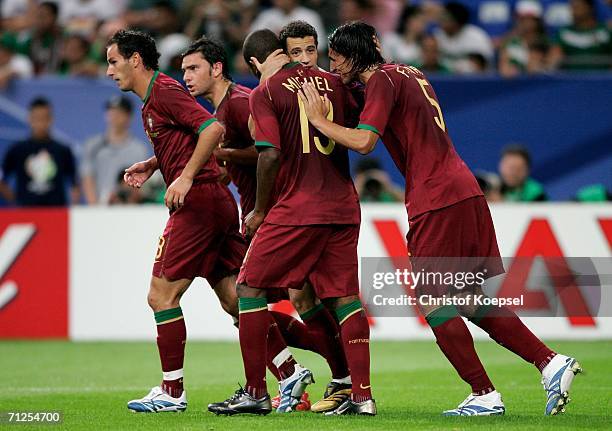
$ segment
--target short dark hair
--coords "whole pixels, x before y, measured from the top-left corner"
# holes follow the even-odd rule
[[[257,59],[262,64],[271,53],[278,49],[283,49],[279,39],[275,33],[268,29],[252,31],[246,38],[243,44],[243,56],[245,61],[249,66],[251,63],[250,58],[253,57]]]
[[[445,5],[445,9],[448,14],[462,27],[469,22],[470,14],[469,9],[464,5],[460,3],[456,2],[450,2]]]
[[[159,70],[159,65],[158,61],[161,54],[157,50],[154,39],[149,35],[140,31],[128,30],[118,30],[107,43],[107,47],[116,44],[122,57],[129,59],[134,53],[138,53],[142,59],[144,65],[146,69]]]
[[[56,18],[59,14],[59,6],[56,2],[48,1],[44,1],[46,2],[41,2],[38,7],[47,7]]]
[[[282,28],[279,34],[279,38],[282,45],[285,50],[287,50],[287,38],[304,38],[310,36],[314,37],[315,45],[318,46],[318,35],[315,28],[311,25],[304,21],[299,20],[291,22]]]
[[[412,4],[407,4],[404,8],[400,17],[396,30],[400,35],[403,35],[406,30],[406,21],[411,18],[423,12],[420,6],[410,5]]]
[[[384,59],[378,50],[373,38],[377,35],[374,27],[363,22],[355,21],[343,25],[337,28],[329,37],[329,48],[341,55],[351,62],[352,66],[351,72],[356,73],[360,73],[368,69],[385,63]]]
[[[530,154],[528,150],[525,146],[517,144],[512,144],[505,147],[502,151],[502,158],[507,155],[516,155],[522,157],[526,163],[529,168],[531,167],[531,158]]]
[[[222,63],[222,73],[224,78],[231,81],[232,79],[229,70],[227,54],[223,46],[218,41],[202,36],[201,38],[192,43],[182,55],[182,57],[196,53],[200,53],[201,55],[211,66],[216,63]]]
[[[41,107],[51,109],[51,105],[48,99],[40,96],[35,98],[31,101],[29,105],[29,109],[30,111],[36,108],[40,108]]]

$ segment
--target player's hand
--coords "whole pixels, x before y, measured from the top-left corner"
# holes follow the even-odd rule
[[[131,187],[139,188],[151,177],[155,170],[147,161],[142,161],[134,164],[125,170],[124,177],[124,182]]]
[[[321,121],[325,119],[330,109],[331,103],[326,94],[321,97],[313,84],[308,82],[304,84],[298,94],[304,105],[305,111],[308,118],[311,123],[316,126]]]
[[[193,180],[182,176],[179,176],[168,188],[165,194],[164,201],[167,208],[171,209],[177,209],[183,206],[186,196],[193,184]]]
[[[265,63],[260,63],[255,57],[251,57],[251,62],[257,69],[261,75],[260,79],[260,83],[264,82],[276,73],[286,64],[290,62],[289,58],[282,49],[277,49],[268,56],[264,62]]]
[[[245,236],[248,238],[252,238],[263,222],[265,217],[265,214],[254,210],[249,213],[245,219]]]

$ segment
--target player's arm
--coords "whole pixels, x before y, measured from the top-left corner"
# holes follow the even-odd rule
[[[185,197],[189,191],[193,183],[194,178],[208,160],[221,140],[225,129],[215,120],[211,118],[212,122],[208,125],[200,132],[196,146],[192,155],[179,177],[173,181],[166,191],[165,198],[165,204],[169,209],[178,208],[184,204]]]
[[[248,237],[252,237],[262,223],[269,207],[274,186],[280,166],[280,154],[279,150],[273,147],[265,147],[260,150],[257,166],[257,183],[256,200],[254,210],[245,218],[245,232]]]
[[[256,165],[258,162],[258,154],[256,149],[254,145],[253,145],[243,149],[225,148],[216,148],[214,153],[216,158],[220,160],[243,165]]]
[[[374,131],[363,129],[353,129],[341,126],[327,119],[326,114],[329,110],[329,106],[330,102],[326,95],[322,98],[312,83],[306,83],[302,88],[299,95],[304,103],[305,110],[310,123],[325,135],[339,144],[363,154],[367,154],[373,150],[378,139],[378,135]]]
[[[255,145],[259,153],[257,168],[257,187],[255,209],[245,218],[245,231],[247,236],[252,236],[262,223],[269,208],[274,187],[280,166],[280,127],[269,94],[264,86],[257,88],[251,95],[249,102],[255,129],[256,140]]]

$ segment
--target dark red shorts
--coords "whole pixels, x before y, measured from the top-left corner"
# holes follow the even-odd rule
[[[307,280],[313,285],[316,294],[320,299],[359,295],[357,247],[359,232],[359,225],[321,225],[293,226],[275,225],[264,222],[252,240],[238,277],[238,283],[261,289],[290,288],[301,289]]]
[[[170,280],[185,279],[192,279],[199,276],[206,278],[211,286],[230,274],[238,272],[247,249],[247,245],[239,231],[239,221],[237,205],[229,189],[221,184],[213,182],[193,185],[186,197],[184,205],[170,215],[163,234],[160,238],[152,274],[157,277],[165,277]]]
[[[458,273],[480,274],[484,279],[505,273],[499,251],[492,219],[486,200],[481,196],[466,199],[450,206],[422,214],[409,221],[410,228],[407,237],[408,248],[413,272],[426,271],[432,273],[454,273],[455,281],[467,276]],[[417,286],[417,293],[442,295],[449,292],[448,285],[436,282],[440,277],[431,276],[432,283],[428,283],[421,292]],[[470,279],[459,281],[462,289],[482,284]],[[427,293],[426,288],[432,289]]]

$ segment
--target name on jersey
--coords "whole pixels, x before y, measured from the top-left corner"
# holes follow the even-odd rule
[[[305,77],[301,79],[297,77],[290,77],[285,81],[281,85],[293,93],[294,93],[300,89],[305,83],[310,82],[320,91],[333,92],[326,78],[319,76],[312,77]]]

